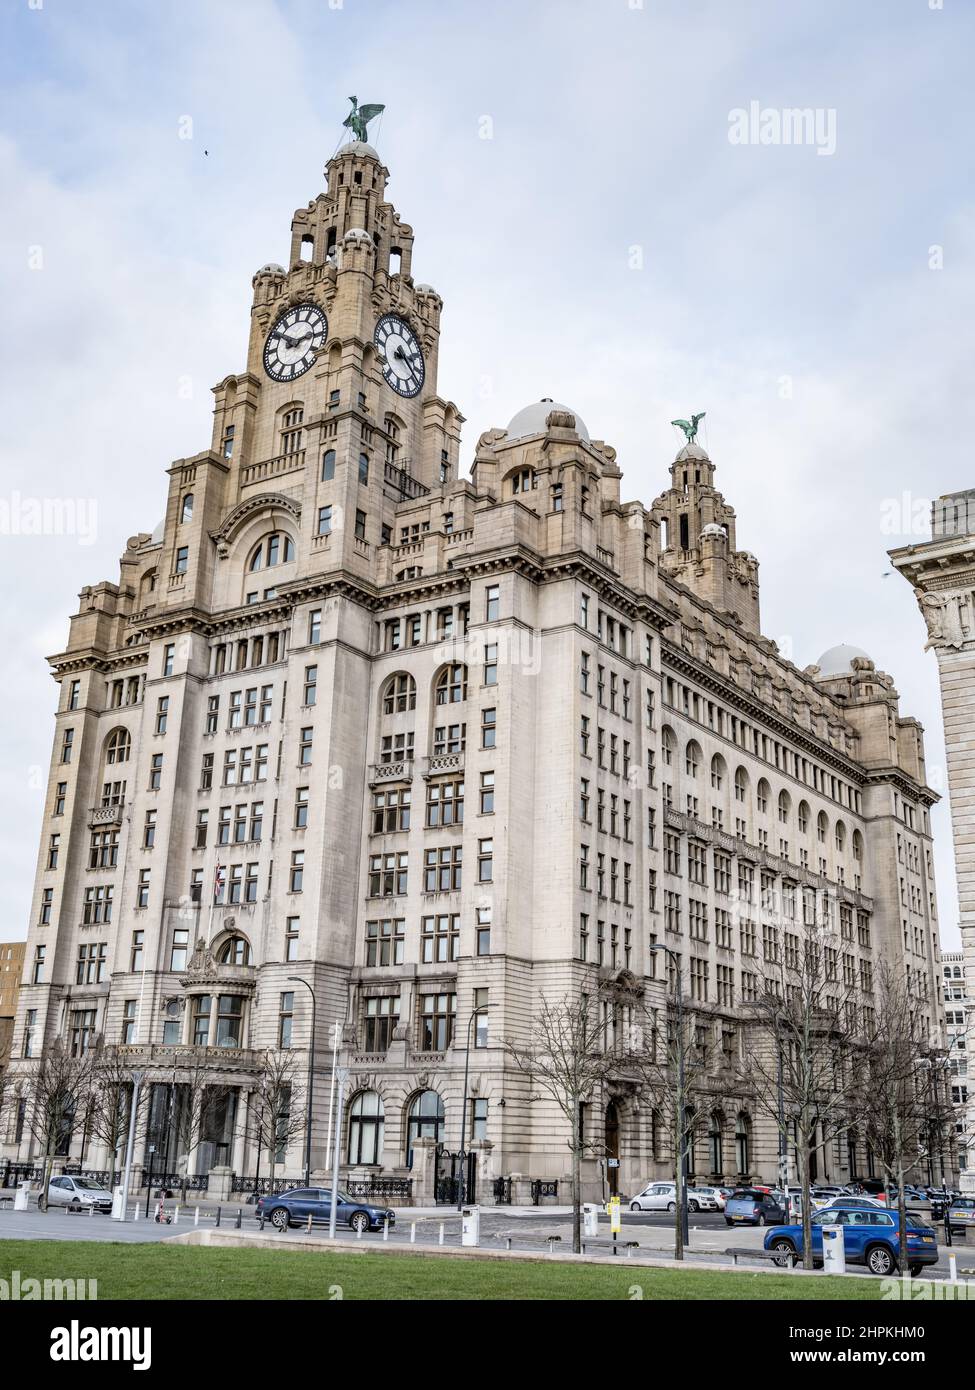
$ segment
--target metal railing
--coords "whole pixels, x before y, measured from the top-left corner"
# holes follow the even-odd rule
[[[399,1199],[405,1202],[412,1202],[412,1179],[375,1177],[367,1179],[352,1179],[343,1183],[343,1187],[352,1196],[364,1198],[376,1197],[388,1200]]]
[[[530,1189],[532,1205],[539,1206],[544,1197],[558,1197],[558,1180],[544,1180],[536,1179],[531,1181]]]

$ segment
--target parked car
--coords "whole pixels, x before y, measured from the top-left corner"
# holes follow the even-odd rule
[[[726,1190],[720,1187],[704,1186],[697,1186],[689,1192],[689,1205],[692,1197],[696,1197],[701,1210],[713,1210],[724,1211],[727,1199]]]
[[[864,1196],[860,1197],[839,1197],[830,1199],[818,1210],[825,1211],[837,1207],[856,1210],[887,1210],[883,1203],[872,1197]]]
[[[730,1226],[746,1224],[759,1226],[780,1224],[786,1221],[787,1217],[784,1196],[755,1188],[736,1189],[726,1203],[725,1210],[726,1224]]]
[[[676,1184],[672,1182],[654,1182],[649,1184],[632,1198],[629,1205],[631,1211],[658,1211],[665,1210],[673,1212],[676,1208]]]
[[[310,1216],[313,1224],[329,1223],[331,1203],[331,1189],[297,1188],[272,1196],[261,1196],[255,1206],[255,1215],[259,1220],[262,1213],[276,1229],[285,1230],[294,1225],[305,1224]],[[337,1194],[337,1224],[347,1225],[356,1231],[381,1230],[385,1224],[391,1227],[395,1225],[395,1210],[370,1204],[339,1190]]]
[[[899,1235],[896,1215],[886,1210],[860,1208],[838,1205],[813,1214],[811,1227],[813,1263],[822,1264],[823,1226],[842,1225],[845,1254],[847,1262],[864,1265],[872,1272],[883,1277],[890,1276],[899,1266]],[[911,1276],[917,1276],[925,1266],[936,1263],[938,1258],[937,1240],[934,1230],[915,1216],[907,1216],[908,1266]],[[788,1264],[787,1255],[802,1255],[802,1225],[788,1225],[766,1235],[763,1247],[768,1251],[781,1252],[783,1257],[778,1263]]]
[[[92,1179],[84,1177],[60,1176],[51,1178],[48,1187],[48,1205],[81,1208],[93,1208],[101,1212],[111,1212],[113,1198],[111,1192]]]
[[[961,1235],[975,1229],[975,1198],[969,1197],[958,1197],[953,1200],[948,1208],[947,1215],[947,1222],[953,1235]]]

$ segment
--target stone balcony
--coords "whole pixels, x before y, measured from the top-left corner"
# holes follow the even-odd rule
[[[102,827],[121,826],[123,818],[124,808],[123,802],[108,806],[101,806],[90,808],[88,819],[90,827],[95,828]]]
[[[452,752],[450,753],[436,754],[422,760],[422,775],[424,779],[443,774],[454,773],[462,775],[464,770],[465,756],[463,752]]]
[[[372,787],[398,781],[412,781],[413,775],[413,759],[400,759],[389,762],[370,765],[369,773],[369,783]]]

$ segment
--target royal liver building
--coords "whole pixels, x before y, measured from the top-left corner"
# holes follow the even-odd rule
[[[777,1142],[731,1065],[741,1050],[740,1011],[781,942],[761,909],[773,897],[795,915],[822,913],[836,933],[840,978],[868,1004],[879,952],[888,952],[929,1007],[932,1039],[941,1029],[940,961],[922,732],[865,652],[842,645],[800,670],[760,633],[758,560],[737,545],[736,519],[692,424],[656,501],[624,500],[617,456],[570,408],[545,399],[481,436],[461,475],[460,410],[437,393],[441,298],[412,277],[413,232],[386,199],[387,171],[372,146],[353,140],[327,163],[327,186],[293,216],[287,265],[264,264],[255,276],[246,364],[216,385],[212,440],[200,454],[171,463],[164,521],[128,539],[116,578],[83,589],[65,650],[51,659],[59,693],[30,932],[3,1121],[3,1155],[26,1162],[40,1149],[29,1120],[31,1067],[59,1041],[71,1058],[101,1046],[144,1075],[147,1120],[136,1136],[136,1181],[151,1152],[156,1171],[246,1186],[269,1162],[252,1118],[269,1061],[290,1053],[296,1107],[303,1112],[314,1003],[315,1055],[310,1170],[325,1168],[333,1058],[350,1073],[339,1148],[347,1178],[411,1180],[417,1201],[444,1191],[464,1126],[472,1186],[485,1201],[497,1179],[565,1181],[569,1160],[564,1123],[511,1064],[503,1040],[530,1037],[541,999],[614,990],[664,1009],[675,978],[651,947],[665,944],[679,960],[685,1004],[713,1044],[706,1131],[689,1164],[699,1178],[774,1174]],[[624,1077],[581,1107],[586,1195],[625,1191],[673,1171],[655,1110]],[[854,1133],[822,1144],[817,1173],[837,1181],[866,1171],[871,1158]],[[81,1122],[65,1125],[60,1152],[95,1169],[109,1168],[106,1141]],[[305,1170],[304,1126],[282,1122],[278,1172],[297,1177]],[[217,1098],[196,1127],[180,1121],[202,1076]]]

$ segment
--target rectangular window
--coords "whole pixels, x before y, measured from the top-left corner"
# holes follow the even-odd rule
[[[370,855],[368,892],[370,897],[405,895],[407,891],[408,867],[408,856],[406,852]]]
[[[310,611],[308,621],[308,645],[314,645],[320,643],[321,637],[321,625],[322,611],[320,609]]]
[[[148,868],[139,871],[136,900],[136,907],[141,908],[147,908],[149,904],[149,896],[150,876],[151,872]]]
[[[308,822],[309,788],[305,786],[296,789],[294,817],[294,829],[303,829],[307,827]]]
[[[174,673],[175,651],[175,644],[171,643],[164,646],[163,657],[163,665],[162,672],[163,676],[170,676]]]
[[[459,916],[456,914],[422,917],[421,926],[421,962],[426,963],[443,963],[456,960],[459,953]]]
[[[490,686],[496,685],[498,680],[498,644],[493,643],[485,645],[484,672],[484,684]]]
[[[405,958],[405,919],[382,919],[366,923],[366,966],[383,967],[401,965]]]
[[[462,847],[458,845],[430,849],[424,850],[424,878],[423,891],[427,893],[444,892],[460,889],[462,876]]]
[[[188,960],[190,932],[188,928],[174,928],[170,956],[170,970],[176,972],[185,970]]]
[[[494,813],[495,775],[493,771],[488,771],[480,773],[480,814],[485,815]]]
[[[300,733],[299,750],[299,765],[304,766],[310,765],[312,761],[313,731],[312,727],[306,727],[301,729]]]
[[[120,1041],[122,1045],[132,1045],[135,1041],[135,1035],[138,1000],[124,1000],[123,1006],[122,1029],[121,1027]]]
[[[476,943],[478,956],[484,956],[489,955],[491,951],[491,917],[492,911],[490,907],[478,907],[476,911],[476,922],[477,938]]]
[[[39,921],[41,925],[49,925],[51,921],[53,902],[53,888],[44,888],[42,892],[41,908]]]
[[[365,541],[366,537],[366,513],[358,508],[355,515],[355,523],[354,532],[355,538],[361,541]]]
[[[317,700],[317,680],[318,670],[317,665],[305,666],[304,681],[303,702],[305,706],[315,705]]]
[[[278,1047],[283,1048],[290,1048],[292,1044],[292,1029],[294,1006],[294,992],[288,991],[281,993],[279,1007]]]
[[[483,839],[479,841],[478,858],[478,883],[493,882],[493,860],[494,848],[493,839]]]
[[[163,764],[163,754],[153,754],[150,765],[149,790],[158,790],[161,786],[161,779]]]
[[[176,554],[174,573],[178,575],[186,573],[188,568],[188,560],[189,550],[188,546],[177,547]]]
[[[496,708],[482,710],[481,717],[481,748],[486,749],[492,749],[496,747]]]
[[[330,535],[332,528],[333,509],[331,505],[319,507],[317,533],[320,536]]]
[[[485,621],[495,621],[499,618],[500,608],[500,585],[494,584],[486,587],[485,604]]]
[[[426,827],[431,828],[463,823],[464,793],[464,781],[428,782],[426,810]]]
[[[145,934],[143,930],[133,931],[130,954],[130,971],[134,973],[141,972],[144,967],[144,944]]]
[[[285,960],[291,962],[298,959],[298,949],[300,930],[300,919],[294,916],[286,919],[285,946]]]
[[[420,996],[420,1051],[425,1052],[444,1052],[452,1040],[456,1009],[456,994],[441,993]]]
[[[42,983],[44,979],[45,962],[47,949],[45,945],[38,945],[35,948],[31,979],[34,984]]]
[[[382,1053],[387,1051],[395,1029],[399,1025],[400,996],[371,996],[366,1000],[365,1023],[365,1049],[367,1053]]]
[[[63,731],[61,755],[60,760],[62,764],[69,764],[72,759],[72,755],[74,736],[74,728],[67,728]]]
[[[473,993],[473,1000],[475,1016],[474,1037],[475,1048],[482,1049],[488,1047],[489,1037],[489,1027],[488,1006],[489,992],[487,988],[480,987],[475,989]]]
[[[292,893],[303,892],[304,850],[292,851],[291,857],[290,876],[289,886]]]

